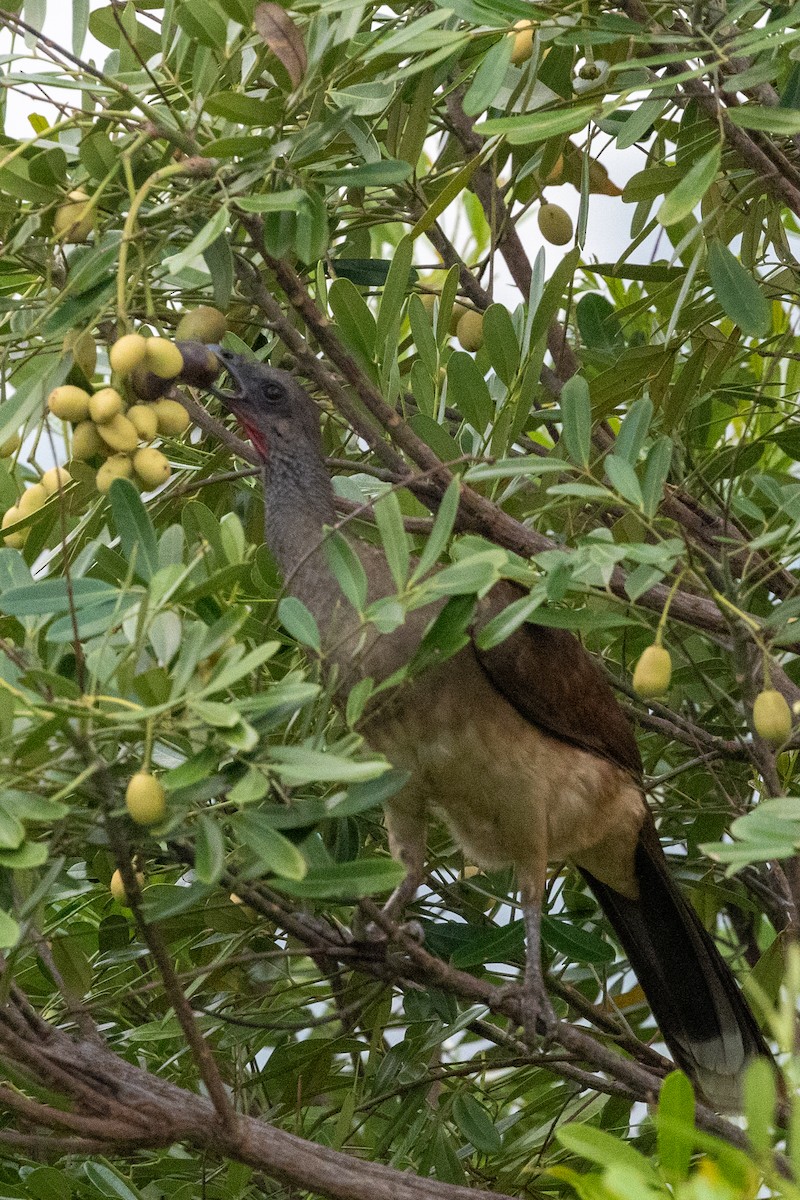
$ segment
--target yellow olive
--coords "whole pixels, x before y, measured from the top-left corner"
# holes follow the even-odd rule
[[[543,237],[548,242],[553,245],[565,245],[573,238],[573,223],[565,209],[558,205],[547,203],[541,205],[538,214],[538,224]]]
[[[472,311],[457,300],[453,306],[450,320],[449,331],[450,335],[456,335],[459,322],[464,315]]]
[[[180,351],[174,343],[166,339],[160,338],[147,338],[145,365],[148,370],[162,379],[173,379],[179,375],[183,367],[183,359]]]
[[[526,19],[521,19],[514,23],[513,29],[508,35],[513,41],[511,61],[514,65],[520,65],[531,58],[533,51],[535,28],[532,22]]]
[[[150,405],[136,404],[129,409],[126,415],[135,428],[141,439],[147,442],[152,441],[158,434],[158,418]]]
[[[89,420],[84,420],[74,427],[72,438],[72,457],[79,460],[87,460],[104,452],[105,444],[100,437],[93,422]]]
[[[133,457],[133,465],[135,473],[147,490],[152,490],[168,480],[171,474],[171,468],[168,460],[162,452],[152,447],[147,447],[136,451]]]
[[[52,495],[65,488],[71,481],[71,477],[68,471],[62,466],[56,466],[45,472],[40,481],[48,496]]]
[[[111,456],[101,465],[96,474],[95,483],[98,491],[102,494],[107,494],[114,480],[120,478],[130,478],[133,473],[132,461],[128,455],[120,453]]]
[[[8,547],[21,549],[27,538],[29,531],[28,529],[12,533],[6,534],[3,540]],[[18,506],[15,505],[8,509],[4,514],[0,523],[4,529],[22,519],[22,515],[19,511]]]
[[[645,649],[638,662],[634,671],[632,685],[636,693],[643,698],[660,696],[667,692],[670,686],[672,666],[669,651],[662,646],[654,644]]]
[[[162,822],[166,814],[166,800],[163,786],[152,774],[142,771],[133,775],[127,786],[125,800],[127,811],[133,821],[142,825],[150,825]]]
[[[87,331],[71,330],[63,340],[63,351],[72,353],[74,362],[89,381],[95,373],[97,358],[97,351],[94,337]]]
[[[176,340],[195,341],[208,344],[219,342],[227,331],[227,322],[225,316],[217,309],[211,306],[201,305],[195,309],[184,314],[176,328]]]
[[[102,389],[91,396],[89,404],[89,413],[91,418],[97,425],[106,424],[123,412],[124,406],[122,396],[114,388],[108,387]]]
[[[147,339],[139,334],[128,334],[120,337],[111,347],[109,353],[109,361],[112,371],[117,372],[123,376],[129,375],[135,368],[143,363],[147,352]]]
[[[177,436],[187,431],[191,424],[191,420],[186,410],[179,402],[169,399],[161,399],[152,405],[157,417],[159,432],[165,436]]]
[[[111,878],[109,886],[111,894],[115,900],[122,904],[127,905],[128,901],[122,876],[120,870],[116,869]],[[136,871],[136,879],[140,888],[144,886],[145,881],[145,877],[142,872]]]
[[[94,226],[94,211],[87,207],[90,197],[80,189],[69,192],[69,199],[57,208],[54,219],[54,232],[58,240],[62,240],[70,242],[81,242],[86,241]]]
[[[12,435],[0,445],[0,458],[7,458],[12,456],[20,448],[22,441],[21,435],[17,433]]]
[[[765,689],[758,694],[753,704],[753,726],[759,736],[773,745],[779,746],[788,740],[792,731],[792,713],[786,700],[781,693],[773,689]]]
[[[53,415],[61,419],[75,423],[85,420],[89,414],[89,393],[83,389],[70,385],[62,385],[51,392],[48,398],[48,408]]]
[[[458,340],[464,350],[474,352],[479,351],[483,344],[483,314],[473,311],[466,311],[459,321],[456,332]]]
[[[46,502],[48,498],[48,494],[44,486],[39,483],[27,487],[20,498],[17,506],[21,517],[27,516],[39,510]]]
[[[103,440],[112,450],[120,452],[131,452],[137,448],[139,441],[139,436],[135,427],[127,417],[121,414],[117,414],[109,421],[101,425],[97,426],[98,432]]]
[[[178,341],[177,344],[182,356],[184,365],[180,377],[181,381],[195,387],[202,388],[206,387],[216,379],[221,369],[221,363],[214,352],[205,345],[199,342]]]

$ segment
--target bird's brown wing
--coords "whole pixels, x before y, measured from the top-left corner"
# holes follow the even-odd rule
[[[528,720],[557,738],[600,755],[638,778],[642,775],[642,763],[631,723],[618,704],[605,677],[575,636],[567,630],[526,623],[505,640],[487,651],[473,643],[476,656],[497,690]],[[503,581],[478,603],[473,631],[477,631],[491,619],[524,594],[515,584]]]

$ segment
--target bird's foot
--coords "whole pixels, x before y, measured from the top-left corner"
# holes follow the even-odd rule
[[[526,1043],[530,1046],[546,1047],[554,1039],[560,1021],[545,987],[544,981],[540,979],[533,987],[528,980],[523,987],[520,996],[521,1021]]]
[[[424,943],[425,937],[423,928],[419,921],[412,918],[399,923],[395,917],[385,911],[386,909],[381,910],[381,915],[388,921],[392,921],[393,929],[385,923],[379,923],[359,906],[354,916],[352,928],[354,942],[364,941],[376,945],[387,945],[394,940],[403,939],[410,939],[420,945]]]

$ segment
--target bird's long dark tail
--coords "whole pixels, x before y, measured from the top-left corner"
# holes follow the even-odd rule
[[[648,819],[643,828],[636,851],[636,869],[641,898],[633,901],[583,871],[620,940],[676,1063],[698,1085],[706,1101],[721,1112],[739,1109],[742,1073],[751,1059],[770,1054],[755,1020],[730,971],[706,930],[670,875],[654,825]]]

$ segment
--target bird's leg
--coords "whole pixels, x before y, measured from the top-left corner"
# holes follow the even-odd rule
[[[386,818],[391,854],[406,867],[406,876],[395,889],[382,907],[382,915],[392,921],[400,921],[407,905],[414,897],[425,876],[424,868],[426,823],[424,809],[415,801],[409,802],[402,792],[387,806]],[[418,922],[410,921],[403,926],[404,930],[420,942],[424,940],[424,934]],[[370,923],[365,930],[368,939],[382,939],[387,935]]]
[[[542,889],[522,888],[522,903],[526,940],[526,963],[521,1003],[523,1028],[529,1045],[536,1042],[540,1027],[544,1027],[545,1038],[550,1037],[558,1024],[558,1018],[545,986],[542,967],[541,944]]]

